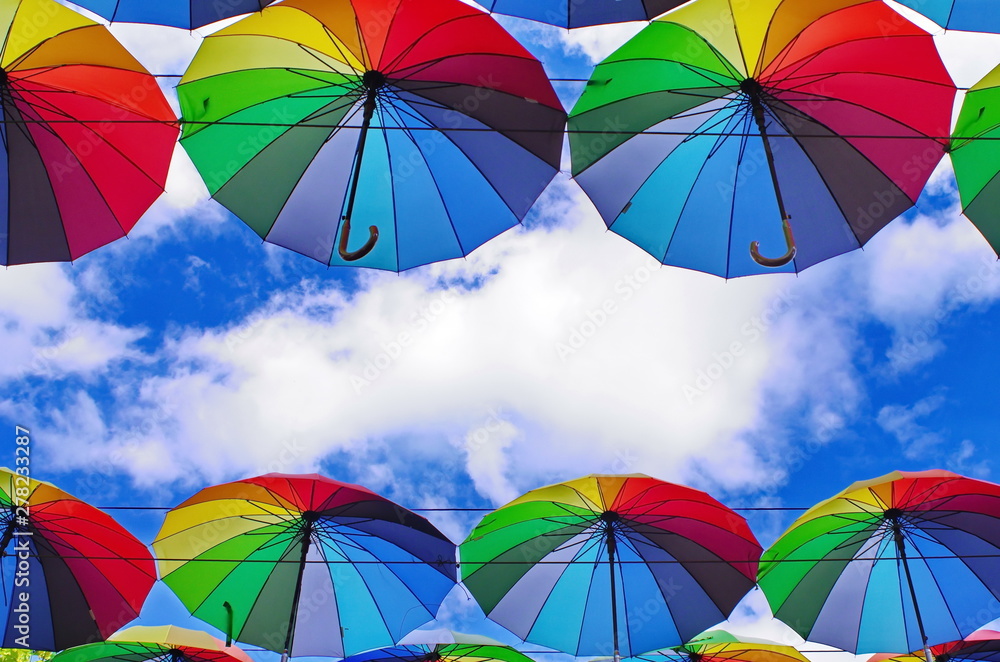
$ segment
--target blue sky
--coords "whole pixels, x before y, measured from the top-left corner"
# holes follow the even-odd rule
[[[889,225],[865,248],[800,273],[731,280],[660,266],[619,236],[608,233],[587,199],[565,174],[560,175],[524,223],[463,259],[395,275],[331,269],[267,244],[209,199],[190,164],[179,150],[166,193],[129,237],[69,264],[11,267],[0,274],[0,423],[12,463],[15,424],[32,429],[33,474],[99,506],[169,506],[207,485],[271,471],[318,473],[363,484],[411,508],[495,507],[533,487],[590,473],[642,472],[706,490],[732,506],[807,507],[854,482],[898,469],[944,468],[996,481],[995,323],[1000,319],[1000,267],[992,250],[960,212],[947,162],[938,171],[916,209]],[[637,30],[635,25],[567,31],[504,19],[555,77],[585,78],[592,63]],[[165,28],[115,27],[116,34],[156,73],[181,73],[200,36]],[[1000,61],[1000,39],[950,34],[940,40],[958,85],[967,87]],[[142,622],[172,621],[197,628],[165,587],[157,585]],[[114,514],[145,543],[154,537],[162,512],[118,510]],[[750,515],[751,523],[765,546],[791,521],[791,513]],[[469,530],[474,514],[433,512],[427,515],[458,543]],[[443,624],[479,628],[475,608],[456,592]],[[568,107],[580,86],[558,87]],[[600,316],[609,300],[616,312]]]

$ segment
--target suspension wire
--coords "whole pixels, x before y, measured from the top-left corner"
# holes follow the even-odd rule
[[[312,123],[305,125],[298,123],[258,122],[219,120],[158,120],[154,119],[126,120],[97,119],[93,120],[75,119],[50,120],[32,119],[11,119],[5,116],[0,122],[5,125],[24,125],[37,124],[46,125],[69,124],[92,125],[136,124],[187,125],[200,127],[219,126],[232,126],[274,128],[305,128],[334,130],[355,129],[359,127],[342,124],[326,124]],[[864,139],[952,141],[972,142],[977,141],[1000,141],[1000,133],[992,135],[966,136],[955,135],[935,136],[919,134],[912,135],[858,134],[808,134],[802,133],[776,137],[780,139],[832,139],[841,140]],[[640,131],[580,130],[565,130],[566,135],[692,136],[725,137],[758,137],[760,133],[752,132],[644,130]],[[540,134],[563,133],[545,129],[506,127],[497,128],[416,126],[412,127],[394,126],[379,126],[378,131],[423,131],[445,133],[479,133]]]
[[[344,558],[340,560],[314,559],[301,561],[301,563],[322,565],[391,566],[419,565],[440,566],[460,566],[464,563],[474,565],[564,565],[583,564],[595,566],[604,562],[600,559],[540,560],[533,561],[475,560],[464,559],[453,563],[445,560],[428,562],[419,559],[391,561],[374,560],[352,560]],[[278,564],[282,563],[299,564],[298,559],[287,559],[171,557],[154,557],[155,561],[175,563],[202,562],[207,563],[249,563]],[[647,566],[666,565],[747,564],[753,562],[748,559],[718,559],[676,560],[624,560],[616,559],[616,564]],[[148,562],[150,557],[104,556],[80,554],[60,554],[45,552],[27,554],[28,558],[70,560]],[[943,560],[1000,559],[1000,553],[992,554],[922,555],[907,554],[907,558],[926,561]],[[808,563],[813,564],[826,562],[847,563],[856,560],[869,561],[873,560],[836,557],[818,558],[792,558],[770,559],[760,562],[770,564],[797,563]],[[876,561],[901,561],[901,556],[879,556]],[[14,557],[10,553],[4,552],[0,557]]]

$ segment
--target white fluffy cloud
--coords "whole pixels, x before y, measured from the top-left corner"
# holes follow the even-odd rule
[[[350,456],[376,489],[416,466],[445,462],[448,470],[466,473],[482,495],[497,503],[541,482],[592,472],[643,472],[717,489],[741,490],[781,484],[794,467],[773,452],[795,434],[826,441],[851,422],[865,396],[859,369],[859,324],[876,319],[900,335],[971,301],[956,301],[953,291],[976,277],[993,284],[998,273],[977,257],[985,250],[962,224],[924,218],[892,225],[866,250],[819,265],[800,275],[729,280],[656,265],[629,243],[607,232],[581,194],[566,185],[548,195],[545,213],[564,222],[508,233],[466,258],[401,275],[367,274],[356,293],[315,282],[275,296],[252,314],[223,328],[183,328],[157,352],[168,368],[153,374],[137,371],[121,377],[122,400],[94,414],[79,401],[95,445],[85,452],[60,454],[61,469],[83,466],[102,451],[144,484],[181,479],[212,481],[264,470],[311,471],[325,458]],[[995,300],[1000,290],[992,285],[977,294],[979,303]],[[60,418],[58,436],[73,436],[75,426]],[[930,243],[939,249],[931,260],[920,247]],[[918,277],[922,287],[897,290]]]
[[[28,377],[57,378],[70,374],[86,375],[105,370],[119,360],[138,355],[133,344],[145,334],[142,330],[125,328],[93,318],[81,305],[84,295],[68,275],[73,268],[60,265],[43,264],[39,265],[23,265],[7,269],[0,279],[0,354],[0,382],[14,378]]]

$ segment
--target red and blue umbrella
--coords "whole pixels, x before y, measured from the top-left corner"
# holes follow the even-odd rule
[[[176,119],[153,76],[104,27],[51,0],[11,0],[0,4],[0,99],[0,132],[3,142],[0,152],[0,265],[71,260],[126,235],[163,190],[178,131]]]
[[[806,639],[856,653],[920,650],[936,644],[958,640],[985,624],[980,615],[984,606],[1000,600],[1000,485],[968,478],[946,471],[893,472],[879,478],[859,482],[802,514],[762,556],[759,583],[775,615]],[[927,650],[926,657],[931,662],[934,654]]]
[[[558,170],[566,115],[540,63],[489,15],[457,0],[283,0],[206,38],[178,87],[185,125],[181,140],[214,197],[265,240],[330,265],[351,265],[397,271],[462,256],[521,221]]]
[[[569,118],[573,174],[611,230],[634,243],[663,263],[731,278],[775,271],[795,272],[866,244],[880,229],[914,204],[947,147],[955,88],[930,36],[883,3],[857,0],[757,1],[699,0],[659,18],[597,66]]]
[[[48,483],[31,479],[5,468],[0,470],[0,544],[7,593],[4,597],[6,613],[2,647],[54,651],[104,639],[137,617],[156,579],[155,565],[147,548],[110,516]]]
[[[702,491],[639,475],[594,475],[533,490],[484,517],[460,546],[462,581],[489,617],[522,639],[575,655],[634,655],[662,647],[680,645],[727,617],[753,585],[761,547],[743,518]]]
[[[956,30],[1000,33],[1000,14],[994,0],[897,0],[901,4],[909,7],[923,14],[943,27]]]
[[[260,10],[275,0],[72,0],[76,4],[97,14],[110,21],[152,24],[176,27],[191,30],[228,18]]]
[[[476,0],[482,5],[493,12],[537,21],[566,28],[575,28],[631,21],[650,20],[687,2],[689,0]]]
[[[287,654],[341,657],[395,642],[433,617],[445,596],[456,583],[455,545],[427,520],[362,487],[315,475],[270,474],[205,488],[169,512],[153,544],[163,579],[192,614],[244,642]]]

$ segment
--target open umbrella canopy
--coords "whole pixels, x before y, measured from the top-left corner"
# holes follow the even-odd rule
[[[943,27],[958,30],[985,32],[1000,32],[1000,14],[993,0],[897,0],[901,4],[909,7],[923,14]]]
[[[954,641],[936,645],[929,648],[932,658],[931,662],[1000,662],[1000,632],[989,630],[977,630],[962,640]],[[899,655],[889,654],[878,654],[871,657],[867,662],[928,662],[925,652],[921,650],[908,654]]]
[[[962,638],[982,624],[976,612],[1000,597],[1000,485],[967,478],[945,471],[895,472],[876,479],[855,483],[839,494],[807,511],[763,554],[759,583],[775,615],[805,638],[853,652],[909,651]]]
[[[515,649],[485,637],[454,632],[445,633],[442,637],[436,638],[438,633],[433,631],[424,633],[419,631],[408,635],[403,645],[368,651],[346,658],[344,662],[532,662],[531,658]]]
[[[1000,255],[1000,65],[968,90],[965,96],[954,133],[951,148],[951,156],[964,213],[981,232],[996,252]]]
[[[2,647],[55,651],[106,638],[124,625],[136,618],[156,579],[154,562],[147,548],[107,514],[45,482],[33,480],[5,468],[0,470],[0,549],[3,553],[4,573],[10,593],[5,598],[7,611]]]
[[[3,143],[0,158],[0,264],[7,265],[35,262],[68,261],[126,235],[162,191],[178,131],[176,119],[154,79],[106,28],[51,0],[8,0],[0,4],[0,114]]]
[[[661,262],[727,277],[802,269],[865,244],[888,222],[913,205],[946,148],[955,89],[930,36],[882,3],[857,0],[756,0],[752,2],[698,0],[656,20],[596,67],[569,119],[573,175],[597,207],[609,228],[644,249]]]
[[[253,662],[249,656],[237,647],[227,646],[221,641],[204,632],[172,626],[136,626],[119,631],[110,636],[106,642],[95,642],[65,650],[52,658],[58,662]]]
[[[72,0],[76,4],[97,14],[110,21],[154,24],[182,28],[192,30],[228,18],[260,10],[275,0]]]
[[[362,487],[315,475],[270,474],[205,488],[169,512],[153,544],[163,580],[193,615],[228,633],[236,640],[295,655],[343,656],[395,642],[432,617],[456,581],[455,546],[427,520]]]
[[[397,271],[465,255],[489,239],[519,223],[558,169],[566,116],[541,65],[486,13],[456,0],[285,0],[206,38],[178,87],[185,125],[182,142],[215,197],[264,239],[330,265],[353,265]],[[363,223],[364,232],[350,237],[350,222]]]
[[[810,662],[805,656],[793,647],[761,639],[739,638],[724,630],[711,630],[700,635],[684,645],[658,650],[628,658],[629,662]]]
[[[632,21],[649,20],[683,4],[689,0],[476,0],[492,12],[534,20],[566,28],[573,28]]]
[[[460,547],[462,580],[489,617],[523,639],[576,655],[632,655],[660,647],[680,644],[725,619],[754,584],[755,571],[761,548],[743,518],[703,492],[637,474],[627,476],[595,475],[533,490],[483,518]]]

